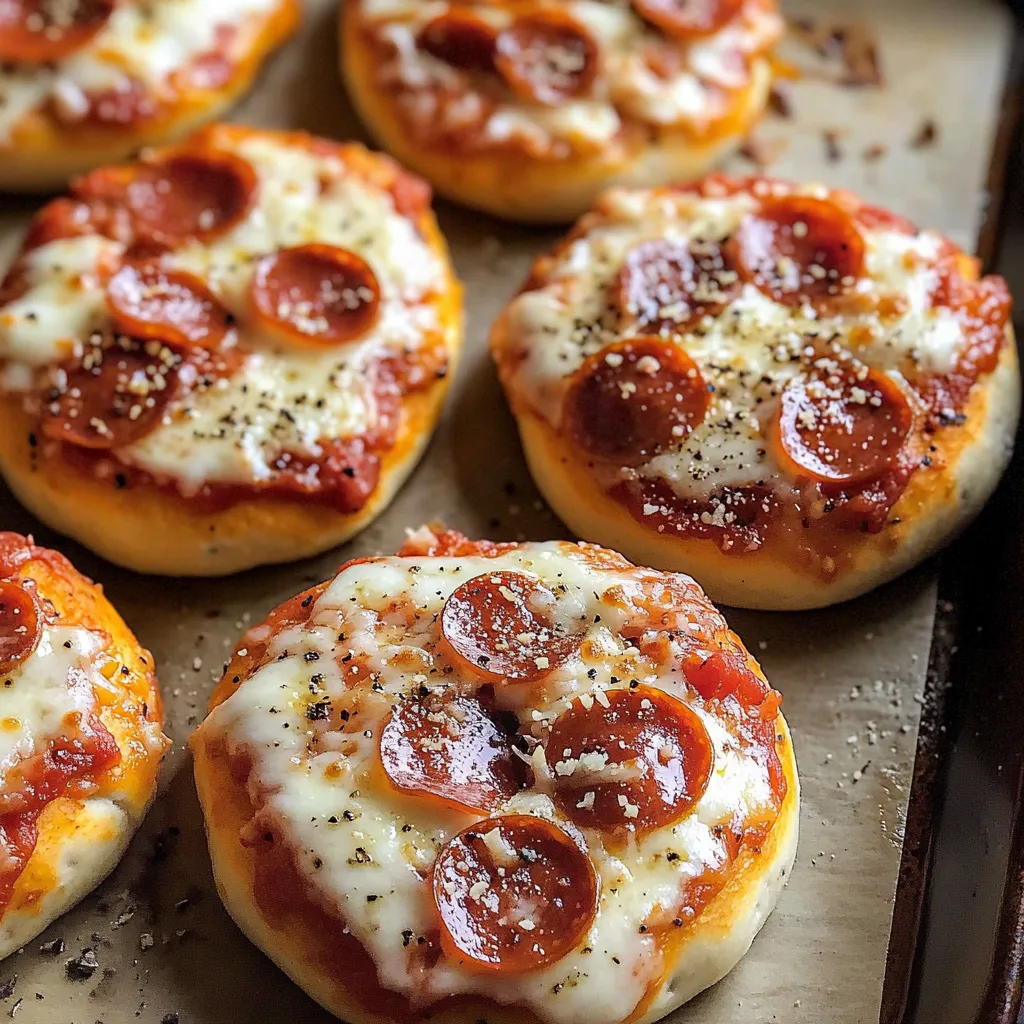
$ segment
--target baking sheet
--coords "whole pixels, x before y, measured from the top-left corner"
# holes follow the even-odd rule
[[[554,233],[516,229],[449,206],[439,205],[470,308],[466,352],[444,419],[426,459],[390,510],[350,545],[311,561],[208,582],[146,579],[116,569],[38,526],[0,492],[0,524],[57,545],[102,584],[157,660],[175,746],[162,781],[162,794],[124,862],[107,883],[31,945],[0,964],[0,1010],[23,1022],[159,1022],[163,1024],[325,1024],[332,1021],[233,928],[214,893],[184,740],[203,715],[206,699],[238,634],[277,603],[329,574],[344,557],[395,550],[407,528],[432,519],[493,539],[542,539],[567,535],[534,491],[485,349],[488,325]],[[933,569],[927,565],[864,600],[823,612],[784,615],[733,611],[729,618],[785,695],[803,780],[802,845],[791,883],[749,955],[725,981],[678,1012],[675,1023],[730,1021],[859,1024],[877,1019],[935,597]],[[1003,12],[994,2],[793,0],[786,12],[836,24],[855,20],[867,25],[880,50],[884,87],[841,87],[842,61],[814,57],[805,42],[789,46],[787,56],[806,70],[789,94],[790,117],[773,117],[759,129],[749,156],[775,156],[768,172],[841,184],[944,231],[969,248],[980,226],[988,159],[1010,35]],[[253,124],[302,128],[339,138],[361,136],[337,80],[334,0],[310,0],[303,33],[276,59],[236,118]],[[32,203],[0,198],[0,259],[11,251]],[[67,961],[91,948],[99,965],[89,977],[69,977]],[[736,158],[731,170],[752,171],[750,159]]]

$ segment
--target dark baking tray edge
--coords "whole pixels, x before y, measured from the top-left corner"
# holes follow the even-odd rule
[[[879,1024],[1024,1024],[1024,670],[1024,534],[1020,519],[1024,503],[1024,423],[1013,459],[999,490],[981,516],[941,558],[938,598],[890,937]],[[976,248],[986,268],[1006,275],[1018,300],[1015,319],[1019,337],[1024,320],[1024,262],[1018,254],[1024,233],[1024,127],[1021,116],[1024,81],[1024,16],[1018,18],[987,185],[988,202]],[[948,950],[935,935],[961,921],[965,903],[976,898],[978,890],[952,892],[935,884],[935,877],[958,869],[968,890],[982,874],[979,860],[1003,855],[1005,863],[999,894],[988,894],[998,909],[991,923],[994,940],[985,981],[972,1013],[953,1006],[940,1021],[924,996],[937,975],[950,968]],[[972,807],[986,806],[972,797],[995,777],[1005,786],[1009,818],[970,821]],[[967,818],[978,839],[968,858],[954,836]],[[1004,842],[989,842],[993,830]],[[1019,236],[1007,227],[1019,224]]]

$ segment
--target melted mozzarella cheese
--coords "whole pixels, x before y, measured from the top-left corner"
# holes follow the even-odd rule
[[[440,671],[432,656],[442,606],[455,588],[473,577],[502,569],[533,573],[557,595],[553,615],[555,623],[590,622],[585,654],[553,671],[545,680],[545,703],[522,708],[522,687],[496,688],[498,702],[526,724],[555,719],[573,700],[615,686],[634,652],[618,636],[627,616],[611,588],[631,585],[630,570],[598,568],[583,561],[573,544],[527,544],[495,558],[383,558],[346,567],[319,598],[305,627],[291,627],[271,642],[269,662],[212,712],[201,729],[224,737],[230,751],[245,750],[252,761],[251,795],[292,842],[307,878],[374,958],[381,985],[406,995],[416,1007],[459,992],[485,995],[503,1003],[527,1004],[543,1018],[561,1024],[606,1024],[629,1017],[663,967],[655,942],[639,928],[678,903],[684,881],[722,863],[726,852],[713,827],[770,805],[772,795],[767,772],[726,724],[705,707],[696,707],[714,744],[714,769],[709,787],[693,812],[674,826],[658,829],[613,851],[595,830],[583,829],[601,883],[599,911],[584,942],[559,962],[518,978],[468,971],[445,960],[426,970],[416,952],[415,938],[436,928],[429,886],[424,880],[441,844],[480,816],[381,788],[377,745],[381,724],[396,695],[419,692],[422,687],[473,685]],[[343,736],[325,732],[305,714],[311,701],[344,699],[347,676],[359,664],[374,673],[372,690],[364,678],[356,725]],[[518,793],[492,814],[532,814],[559,822],[566,820],[540,781],[533,790]],[[640,679],[686,700],[689,691],[676,669]],[[716,613],[714,629],[728,628]]]
[[[98,634],[76,627],[51,627],[45,629],[33,654],[10,673],[0,678],[0,787],[4,774],[18,761],[43,747],[47,740],[60,734],[65,716],[76,712],[86,714],[96,705],[93,690],[97,675],[92,663],[96,654],[104,648]],[[82,682],[74,684],[72,670],[83,673]]]
[[[573,17],[588,30],[600,50],[600,69],[587,100],[568,100],[552,108],[508,102],[500,104],[485,120],[480,132],[485,140],[498,144],[514,140],[541,151],[567,143],[578,149],[596,149],[611,142],[621,129],[623,116],[662,126],[708,124],[724,114],[731,99],[723,90],[743,88],[749,81],[748,57],[766,52],[781,32],[781,20],[773,13],[759,9],[745,11],[741,19],[688,48],[675,47],[637,15],[629,0],[572,0],[566,6]],[[361,13],[393,47],[394,57],[380,69],[381,81],[421,95],[418,101],[403,95],[403,105],[428,130],[456,130],[474,122],[481,98],[454,68],[418,48],[416,40],[421,28],[450,8],[451,3],[414,0],[362,0]],[[476,5],[476,13],[499,30],[513,23],[513,6]],[[679,68],[661,75],[651,67],[650,56],[668,45]],[[439,89],[465,93],[465,103],[433,103],[430,91]]]
[[[243,372],[191,396],[166,424],[118,452],[123,461],[162,476],[174,477],[183,495],[195,494],[206,481],[262,482],[273,475],[272,463],[282,452],[318,457],[322,452],[322,439],[358,436],[377,418],[372,384],[356,366],[332,353],[276,355],[256,352],[247,358]]]
[[[264,18],[274,10],[278,0],[167,0],[121,0],[103,30],[82,49],[62,61],[41,66],[0,65],[0,151],[21,120],[53,99],[60,117],[69,121],[79,120],[89,111],[88,94],[128,90],[133,81],[141,81],[155,98],[163,100],[168,90],[167,77],[199,56],[217,49],[219,27],[239,24],[252,17]]]
[[[51,242],[29,252],[24,262],[27,290],[24,295],[0,309],[0,360],[8,360],[7,372],[16,364],[32,367],[40,367],[70,357],[84,338],[104,327],[107,316],[103,294],[99,287],[96,270],[101,264],[120,258],[122,246],[108,239],[94,235]]]
[[[257,136],[243,140],[236,149],[257,170],[257,200],[245,220],[210,242],[192,241],[166,257],[169,265],[198,275],[237,320],[240,347],[252,352],[238,373],[169,407],[163,423],[140,441],[118,450],[120,460],[160,476],[174,478],[186,495],[208,481],[245,484],[266,479],[275,460],[284,452],[315,458],[321,454],[320,441],[363,435],[378,424],[370,369],[380,354],[413,351],[441,328],[432,299],[445,285],[445,266],[407,218],[396,214],[391,196],[350,174],[337,158]],[[362,340],[337,347],[294,344],[261,330],[249,315],[248,291],[257,259],[268,253],[316,241],[358,252],[373,268],[381,289],[378,323]],[[56,241],[31,252],[26,261],[28,292],[0,311],[0,362],[5,363],[0,383],[13,390],[29,387],[29,370],[61,360],[93,331],[111,330],[104,291],[96,286],[93,270],[102,256],[115,266],[123,247],[94,235]]]
[[[936,278],[926,263],[938,253],[939,237],[925,231],[913,237],[892,230],[865,230],[865,275],[856,288],[867,296],[901,296],[906,306],[900,315],[883,318],[875,312],[841,317],[819,316],[810,306],[794,310],[770,299],[750,284],[716,317],[707,317],[693,331],[677,336],[714,391],[706,418],[684,440],[638,469],[640,475],[664,479],[683,497],[705,499],[727,486],[769,485],[783,474],[765,442],[765,427],[776,412],[778,394],[801,369],[800,354],[815,339],[835,339],[868,365],[903,381],[899,367],[909,360],[925,372],[946,372],[953,367],[966,342],[961,326],[950,310],[933,308],[928,297]],[[695,196],[622,191],[608,197],[606,218],[555,258],[549,285],[516,297],[508,310],[508,347],[524,356],[511,372],[511,386],[519,399],[557,429],[568,381],[586,357],[620,338],[619,325],[607,312],[606,291],[631,250],[647,240],[725,239],[757,204],[753,197],[741,194],[725,199],[702,199]],[[798,192],[820,196],[826,194],[817,186],[803,186]]]

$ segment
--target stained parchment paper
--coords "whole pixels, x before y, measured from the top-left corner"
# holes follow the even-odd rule
[[[315,560],[212,581],[145,578],[117,569],[41,527],[0,490],[0,527],[28,531],[66,552],[82,570],[99,580],[156,659],[176,748],[167,761],[160,797],[125,860],[105,885],[21,952],[0,963],[0,1011],[26,1024],[129,1024],[327,1024],[331,1019],[242,937],[222,908],[214,891],[185,741],[203,715],[207,696],[240,632],[282,600],[327,575],[346,557],[395,550],[407,528],[438,518],[474,537],[542,540],[567,535],[533,489],[486,350],[488,325],[555,233],[517,229],[448,205],[437,204],[468,299],[467,349],[443,422],[422,465],[388,512],[352,543]],[[676,1013],[673,1022],[767,1022],[864,1024],[877,1018],[935,597],[933,568],[928,565],[860,601],[822,612],[798,614],[731,612],[729,617],[784,696],[804,783],[800,854],[788,888],[748,956],[726,980]],[[984,184],[1011,33],[998,4],[929,0],[792,0],[786,13],[832,24],[857,22],[869,31],[852,33],[863,59],[865,40],[876,42],[884,85],[843,86],[844,63],[814,55],[807,43],[790,43],[784,53],[805,71],[787,92],[789,116],[771,116],[730,169],[749,174],[753,157],[773,158],[767,172],[850,187],[972,247],[984,212]],[[336,0],[308,0],[304,29],[268,67],[252,96],[236,111],[235,119],[260,126],[299,127],[337,138],[362,137],[336,70]],[[7,259],[35,202],[0,196],[0,259]],[[97,968],[77,960],[86,949],[94,951]]]

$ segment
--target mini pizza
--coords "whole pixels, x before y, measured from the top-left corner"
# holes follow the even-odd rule
[[[162,732],[163,714],[150,653],[144,650],[97,586],[77,572],[64,557],[17,534],[0,532],[0,958],[19,949],[98,885],[117,864],[155,794],[159,765],[170,744]]]
[[[797,767],[778,692],[691,578],[635,567],[613,551],[569,542],[496,544],[423,528],[395,555],[346,562],[334,578],[288,601],[242,638],[191,745],[218,890],[240,928],[324,1007],[353,1024],[473,1024],[617,1024],[655,1021],[725,975],[740,960],[774,906],[794,861],[798,816]]]
[[[391,153],[429,179],[441,193],[460,202],[509,219],[539,222],[566,221],[583,214],[604,187],[614,184],[651,187],[698,177],[741,142],[765,110],[771,77],[769,55],[783,28],[774,0],[439,0],[347,0],[342,15],[342,63],[349,91],[368,128]]]
[[[183,575],[213,575],[310,555],[342,542],[371,520],[391,499],[428,442],[462,340],[461,295],[430,208],[430,189],[383,156],[299,134],[269,133],[223,125],[209,127],[179,146],[146,153],[139,163],[93,171],[38,214],[0,290],[0,468],[18,497],[41,519],[114,561],[138,571]]]
[[[530,279],[493,327],[492,347],[536,483],[554,509],[580,537],[614,546],[640,563],[692,573],[716,600],[738,606],[773,609],[818,607],[851,598],[898,575],[933,551],[978,511],[994,488],[1010,454],[1021,400],[1007,286],[1000,277],[979,278],[978,263],[944,238],[840,191],[761,179],[735,180],[714,176],[693,187],[609,192],[555,249],[535,263]]]
[[[162,144],[183,136],[224,112],[251,84],[266,57],[295,30],[300,14],[300,0],[33,0],[1,0],[0,5],[0,190],[49,191],[65,187],[72,177],[104,164],[129,159],[141,146]]]

